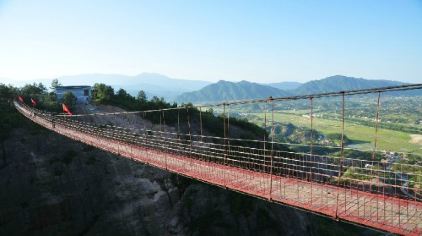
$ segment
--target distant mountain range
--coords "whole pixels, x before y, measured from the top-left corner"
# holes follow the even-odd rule
[[[208,85],[197,91],[184,93],[177,97],[176,101],[181,102],[204,103],[220,102],[230,100],[250,99],[259,98],[265,98],[270,96],[277,97],[292,95],[298,95],[322,93],[346,90],[352,90],[400,85],[405,83],[396,81],[382,80],[371,80],[360,78],[349,77],[340,75],[336,75],[322,79],[310,81],[306,83],[302,84],[294,82],[288,82],[276,83],[265,85],[243,81],[236,83],[234,82],[220,81],[214,84]],[[409,91],[407,92],[396,92],[395,95],[422,95],[422,91]],[[283,90],[279,88],[285,88]]]
[[[282,82],[278,83],[262,84],[245,81],[236,82],[220,81],[213,83],[205,81],[195,80],[176,79],[164,75],[153,73],[142,73],[142,74],[131,76],[115,74],[85,74],[70,76],[64,76],[58,77],[59,81],[64,85],[92,85],[95,83],[104,83],[113,86],[115,90],[122,88],[135,97],[140,90],[144,90],[149,98],[153,96],[163,97],[169,101],[200,103],[212,103],[231,100],[236,100],[262,98],[266,98],[270,96],[277,97],[292,95],[297,95],[321,93],[345,90],[351,90],[380,87],[391,86],[403,84],[402,82],[386,80],[371,80],[360,78],[349,77],[340,75],[331,76],[323,79],[315,80],[304,83],[294,82]],[[39,79],[17,82],[9,80],[9,82],[16,86],[22,86],[27,83],[40,82],[49,87],[52,79]],[[410,91],[406,92],[397,92],[393,94],[406,95],[422,95],[422,91]],[[8,80],[2,79],[1,83],[8,83]]]
[[[246,81],[232,82],[221,80],[216,83],[208,85],[201,89],[197,91],[184,93],[176,98],[176,101],[181,102],[208,103],[223,101],[235,100],[248,99],[259,98],[263,98],[271,96],[286,96],[291,93],[270,86]]]
[[[331,76],[323,79],[310,81],[300,86],[294,90],[294,94],[310,94],[331,92],[335,91],[348,90],[352,90],[372,88],[380,87],[393,86],[403,84],[402,82],[386,80],[371,80],[360,78],[349,77],[340,75],[334,75],[336,76]]]

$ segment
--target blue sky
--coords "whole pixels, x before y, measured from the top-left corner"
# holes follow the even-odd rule
[[[175,0],[161,1],[89,1],[83,0],[61,1],[26,1],[22,0],[10,1],[0,0],[0,78],[17,79],[52,78],[60,76],[87,73],[112,73],[133,75],[145,72],[155,72],[178,78],[214,81],[221,80],[247,80],[259,82],[306,81],[337,74],[376,79],[387,79],[411,82],[422,82],[422,0],[375,1],[361,0],[339,1],[224,1],[220,0],[182,1]]]

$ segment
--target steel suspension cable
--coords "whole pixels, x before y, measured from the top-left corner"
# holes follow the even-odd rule
[[[422,84],[403,84],[405,85],[382,87],[376,88],[355,90],[341,91],[303,95],[288,96],[282,97],[273,98],[273,101],[298,100],[301,99],[308,99],[311,97],[315,98],[328,97],[348,95],[359,95],[390,91],[405,91],[409,90],[422,89]],[[101,115],[110,115],[129,114],[133,114],[145,112],[154,112],[164,110],[176,110],[189,107],[193,109],[193,106],[183,106],[179,107],[173,107],[160,109],[140,111],[109,112],[94,113],[86,114],[75,114],[70,117],[88,116]],[[221,103],[212,104],[198,105],[195,107],[212,107],[228,105],[236,105],[247,104],[267,102],[267,98],[261,99],[240,100]],[[65,114],[53,114],[56,116],[60,116],[65,117],[70,116]]]

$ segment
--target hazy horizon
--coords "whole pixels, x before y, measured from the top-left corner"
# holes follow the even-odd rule
[[[210,83],[215,83],[219,81],[200,80],[187,78],[178,78],[167,75],[166,74],[150,72],[144,72],[133,75],[119,74],[115,73],[111,74],[99,73],[86,73],[82,74],[66,75],[50,78],[43,78],[27,79],[17,80],[6,78],[0,78],[0,83],[21,86],[28,83],[40,82],[48,86],[53,79],[58,79],[62,83],[66,85],[73,85],[72,81],[65,80],[67,77],[92,76],[102,75],[107,76],[115,76],[134,77],[147,74],[148,75],[155,75],[162,76],[166,77],[170,79],[182,80],[193,81],[201,81]],[[322,78],[316,78],[303,81],[286,80],[280,81],[263,82],[246,80],[246,81],[263,84],[267,84],[287,82],[294,82],[303,84],[311,81],[324,79],[333,76],[339,76],[337,75],[328,75]],[[342,76],[351,77],[370,80],[386,80],[381,78],[367,78],[357,77],[349,75],[339,75]],[[244,80],[229,80],[221,79],[221,80],[233,82],[239,82]],[[400,80],[391,80],[393,81],[414,83],[416,82],[412,82]],[[90,85],[90,82],[86,83]],[[79,84],[79,82],[75,82]],[[118,82],[118,80],[115,81]]]

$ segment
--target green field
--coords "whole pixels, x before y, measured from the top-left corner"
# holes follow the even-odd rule
[[[399,152],[408,152],[422,155],[422,145],[414,144],[410,143],[411,138],[409,133],[386,129],[379,129],[378,134],[378,150],[394,151]],[[345,122],[345,135],[354,142],[348,146],[362,150],[372,150],[374,146],[375,128],[363,125]],[[277,111],[274,115],[275,122],[287,123],[291,123],[296,126],[301,127],[310,127],[310,118],[302,116],[301,114],[285,113],[281,113]],[[341,121],[314,117],[314,129],[324,134],[337,133],[341,133]],[[249,120],[258,124],[262,125],[264,121],[264,113],[253,113],[249,118]],[[268,126],[271,118],[267,115]]]

